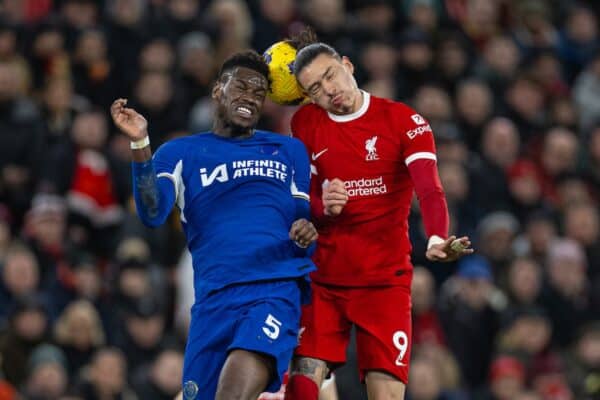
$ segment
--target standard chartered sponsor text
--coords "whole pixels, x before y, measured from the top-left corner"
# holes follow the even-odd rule
[[[378,195],[387,193],[387,187],[383,180],[383,176],[380,176],[376,178],[363,178],[355,180],[350,180],[343,182],[349,197]]]

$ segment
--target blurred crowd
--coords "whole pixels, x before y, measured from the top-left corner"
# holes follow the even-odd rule
[[[424,257],[426,243],[416,201],[411,218],[414,265],[413,299],[414,321],[412,365],[407,393],[408,400],[600,400],[600,68],[599,1],[555,0],[4,0],[0,6],[0,399],[64,400],[89,399],[170,399],[179,390],[189,307],[192,301],[190,261],[176,215],[162,228],[149,231],[138,222],[131,201],[128,141],[116,132],[108,117],[108,105],[121,96],[148,119],[152,148],[173,137],[210,129],[213,109],[209,93],[219,65],[230,53],[251,47],[261,52],[276,41],[311,25],[319,36],[353,61],[359,86],[375,95],[407,102],[430,121],[436,138],[439,170],[450,208],[452,233],[471,235],[477,254],[452,265],[431,265]],[[294,108],[267,104],[259,127],[287,134]],[[354,364],[337,371],[340,400],[367,399],[359,385]]]

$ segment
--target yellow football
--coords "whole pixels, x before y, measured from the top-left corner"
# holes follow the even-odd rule
[[[283,40],[272,45],[264,52],[263,56],[269,67],[270,88],[268,92],[268,97],[274,102],[283,105],[296,105],[304,102],[306,98],[293,73],[293,65],[297,51],[293,46]]]

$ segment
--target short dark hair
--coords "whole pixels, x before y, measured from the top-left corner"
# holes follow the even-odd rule
[[[342,58],[337,51],[331,46],[325,43],[321,42],[316,42],[308,45],[300,49],[297,54],[294,63],[294,73],[296,77],[298,76],[301,71],[317,57],[322,54],[327,54],[339,60]]]
[[[263,75],[269,83],[269,69],[263,57],[253,50],[245,50],[234,54],[224,61],[221,67],[217,79],[222,80],[224,74],[230,71],[236,67],[243,67],[251,69]]]

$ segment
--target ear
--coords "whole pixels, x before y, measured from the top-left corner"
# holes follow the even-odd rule
[[[212,98],[217,101],[220,99],[222,92],[223,87],[223,83],[219,80],[216,80],[218,81],[214,84],[211,95]]]
[[[342,56],[342,60],[341,61],[344,66],[344,68],[345,66],[352,75],[354,71],[354,67],[352,63],[348,57],[346,56]]]

